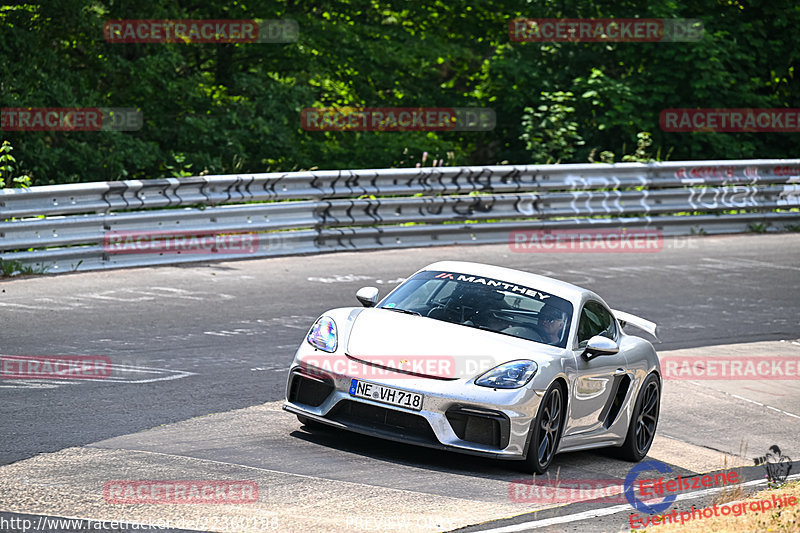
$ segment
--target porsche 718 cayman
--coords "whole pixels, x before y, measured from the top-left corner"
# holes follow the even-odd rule
[[[656,324],[635,316],[610,309],[596,293],[555,279],[506,268],[466,262],[438,262],[419,270],[378,302],[378,288],[364,287],[356,295],[362,306],[332,309],[323,313],[311,328],[295,356],[289,372],[285,410],[295,414],[306,426],[325,425],[393,440],[503,459],[517,460],[524,471],[545,472],[557,453],[603,447],[614,448],[620,457],[636,462],[645,457],[653,441],[659,416],[662,381],[658,357],[650,341],[623,332],[626,322],[656,336]]]

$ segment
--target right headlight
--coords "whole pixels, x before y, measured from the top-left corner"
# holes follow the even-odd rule
[[[509,389],[522,387],[532,379],[538,369],[538,365],[533,360],[515,360],[497,366],[478,377],[475,381],[476,385],[493,388]]]
[[[307,340],[311,345],[326,352],[334,352],[337,347],[337,330],[336,325],[332,318],[327,316],[321,316],[315,323],[309,332]]]

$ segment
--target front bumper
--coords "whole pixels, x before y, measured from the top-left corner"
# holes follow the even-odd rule
[[[287,401],[283,407],[286,411],[327,425],[359,433],[423,446],[503,459],[523,459],[527,448],[529,429],[538,409],[544,390],[538,391],[530,384],[519,389],[497,390],[473,385],[472,379],[444,380],[417,377],[396,373],[397,378],[372,379],[367,377],[358,379],[424,395],[422,409],[417,411],[350,395],[350,384],[353,377],[333,374],[306,364],[299,365],[297,357],[290,371],[287,386]]]

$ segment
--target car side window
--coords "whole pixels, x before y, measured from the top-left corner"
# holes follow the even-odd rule
[[[577,333],[578,337],[579,347],[584,347],[590,338],[596,335],[604,336],[610,339],[615,340],[617,334],[615,322],[613,316],[601,303],[591,301],[586,303],[581,313]]]

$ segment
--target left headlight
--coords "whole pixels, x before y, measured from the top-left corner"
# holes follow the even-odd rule
[[[334,321],[331,317],[325,316],[321,316],[314,324],[307,337],[307,341],[313,346],[321,350],[328,352],[334,352],[337,347],[337,329]]]
[[[533,360],[517,360],[502,364],[486,372],[475,380],[476,385],[493,388],[509,389],[522,387],[532,379],[538,369],[538,365]]]

